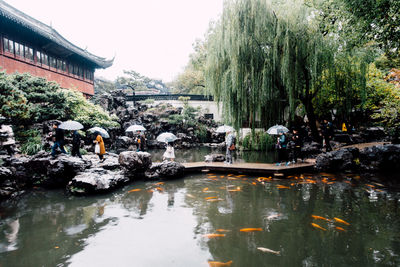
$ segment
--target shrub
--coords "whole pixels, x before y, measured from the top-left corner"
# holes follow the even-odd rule
[[[199,141],[203,143],[206,142],[207,142],[207,127],[204,125],[199,124],[198,126],[197,124],[196,130],[194,132],[195,136],[199,139]]]
[[[17,142],[18,140],[21,144],[21,152],[28,155],[33,155],[42,150],[43,150],[43,146],[41,140],[41,135],[39,131],[37,130],[25,130],[17,132],[16,136]]]
[[[250,134],[244,137],[242,141],[242,147],[247,150],[265,151],[272,150],[275,144],[275,139],[270,135],[265,132],[255,132],[254,134]]]
[[[182,123],[183,121],[183,116],[178,114],[173,114],[169,116],[168,117],[168,123],[173,125],[177,125]]]

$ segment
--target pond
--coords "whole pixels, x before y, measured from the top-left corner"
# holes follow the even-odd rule
[[[162,182],[134,182],[109,194],[87,197],[66,196],[62,190],[48,191],[37,187],[26,194],[16,203],[8,203],[0,208],[0,266],[7,266],[209,266],[209,260],[229,264],[213,266],[400,266],[400,237],[399,192],[391,191],[379,182],[364,182],[356,175],[305,174],[291,177],[285,180],[271,180],[267,177],[214,173],[201,173],[188,176],[182,179]]]
[[[175,150],[176,161],[181,162],[200,162],[205,160],[205,156],[211,154],[221,154],[225,155],[225,150],[218,149],[207,147],[196,147],[198,148]],[[277,158],[275,151],[264,152],[254,151],[236,151],[233,155],[234,162],[241,162],[264,163],[273,163]],[[162,162],[162,156],[166,149],[153,149],[146,152],[152,153],[152,162]]]

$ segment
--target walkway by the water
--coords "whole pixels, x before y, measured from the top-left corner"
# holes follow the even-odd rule
[[[225,164],[221,162],[200,162],[182,163],[185,167],[185,172],[197,172],[206,170],[213,171],[221,172],[244,173],[248,174],[271,175],[280,176],[285,175],[291,173],[299,173],[313,170],[315,163],[315,159],[308,159],[306,162],[293,164],[286,166],[284,164],[280,166],[276,166],[275,164],[261,163],[243,163]]]

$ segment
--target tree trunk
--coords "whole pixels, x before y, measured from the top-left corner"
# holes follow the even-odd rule
[[[313,97],[310,91],[310,77],[307,70],[308,69],[304,69],[305,83],[305,88],[306,86],[305,92],[305,96],[301,99],[305,107],[309,123],[310,128],[312,133],[312,136],[315,141],[319,141],[320,139],[319,133],[316,124],[316,119],[314,109],[312,102]]]

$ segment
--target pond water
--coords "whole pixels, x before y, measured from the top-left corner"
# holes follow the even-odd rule
[[[217,266],[400,266],[400,236],[399,193],[388,190],[383,184],[363,181],[357,175],[335,176],[327,174],[307,174],[291,177],[285,180],[272,180],[244,175],[201,173],[163,183],[151,182],[133,182],[112,193],[88,197],[66,196],[62,190],[49,191],[37,188],[25,194],[18,202],[3,204],[0,209],[0,266],[209,266],[208,260],[226,263],[232,261],[231,265],[209,265]],[[263,252],[259,247],[270,249],[277,253]],[[244,228],[257,228],[252,231],[239,231]],[[313,218],[312,214],[326,218]]]
[[[221,154],[225,155],[225,150],[215,149],[207,147],[196,147],[198,148],[175,150],[176,161],[181,162],[200,162],[205,160],[205,156],[211,154]],[[234,162],[241,162],[264,163],[270,163],[274,162],[277,158],[276,152],[269,152],[247,151],[236,151],[233,155]],[[152,162],[162,162],[162,156],[166,149],[153,149],[146,152],[152,153]]]

